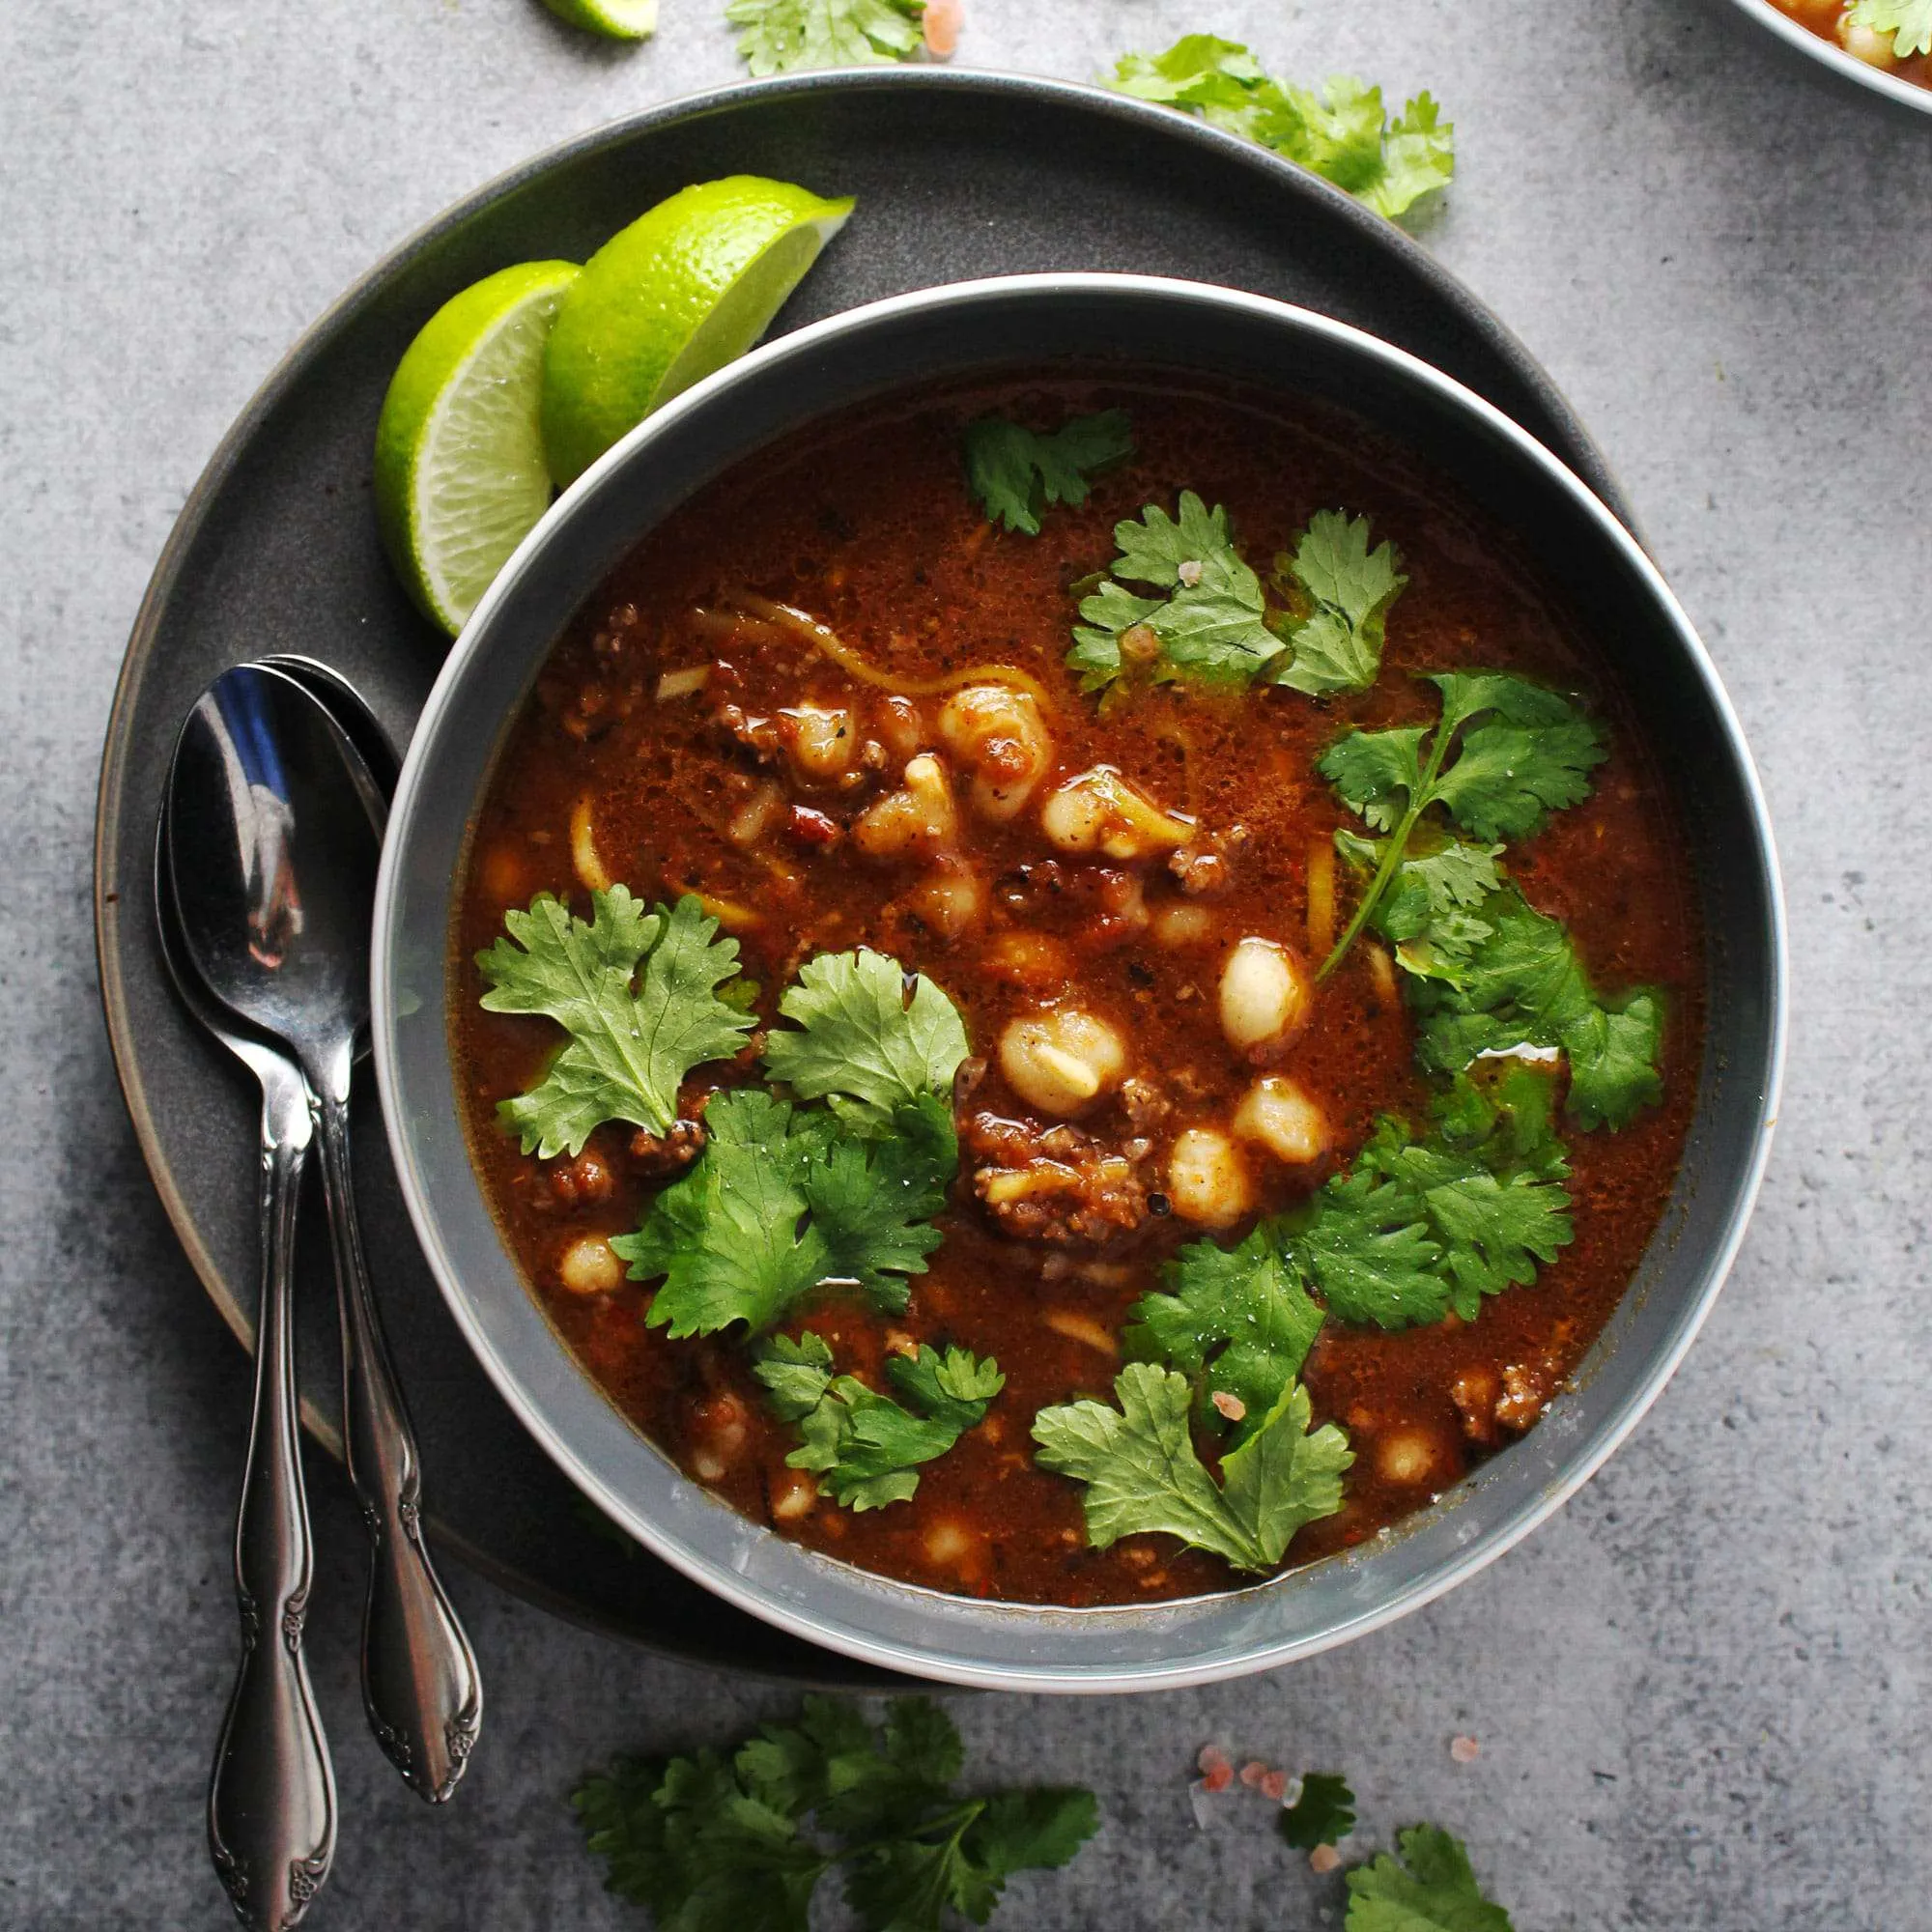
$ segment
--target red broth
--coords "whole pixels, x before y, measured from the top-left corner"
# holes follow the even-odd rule
[[[1486,1299],[1479,1316],[1393,1334],[1328,1321],[1302,1371],[1317,1419],[1339,1422],[1355,1451],[1341,1511],[1300,1531],[1289,1565],[1354,1545],[1400,1520],[1530,1426],[1615,1309],[1665,1206],[1690,1121],[1700,1053],[1701,941],[1685,846],[1632,717],[1593,646],[1508,539],[1408,456],[1341,415],[1151,375],[1096,381],[1046,376],[866,407],[737,468],[641,542],[579,614],[509,731],[477,818],[452,938],[453,1028],[473,1157],[508,1245],[562,1338],[612,1403],[683,1467],[744,1514],[813,1548],[888,1576],[954,1592],[1064,1605],[1134,1603],[1235,1587],[1248,1578],[1161,1534],[1089,1547],[1079,1484],[1037,1466],[1029,1429],[1040,1407],[1110,1390],[1128,1312],[1197,1226],[1151,1212],[1097,1243],[1026,1238],[992,1221],[968,1183],[980,1116],[1049,1129],[991,1066],[958,1112],[966,1148],[937,1250],[898,1317],[828,1296],[783,1321],[828,1339],[840,1367],[882,1388],[887,1351],[928,1340],[996,1356],[1008,1379],[984,1422],[922,1471],[915,1497],[860,1514],[838,1506],[785,1463],[799,1436],[772,1414],[734,1334],[673,1341],[644,1324],[648,1283],[571,1293],[559,1264],[574,1242],[634,1229],[659,1182],[632,1157],[632,1128],[606,1124],[577,1160],[526,1157],[496,1121],[497,1103],[534,1084],[560,1035],[548,1019],[486,1013],[473,956],[539,891],[590,911],[572,829],[588,830],[599,865],[648,901],[695,891],[727,910],[768,1025],[778,994],[810,954],[868,945],[931,977],[960,1008],[976,1056],[1045,996],[1076,1001],[1119,1029],[1138,1085],[1077,1122],[1103,1149],[1136,1148],[1151,1192],[1178,1131],[1226,1122],[1254,1075],[1223,1039],[1214,989],[1233,942],[1257,934],[1309,954],[1309,864],[1351,819],[1313,766],[1342,730],[1434,717],[1425,669],[1506,668],[1579,696],[1608,726],[1611,751],[1589,798],[1509,849],[1509,868],[1534,906],[1566,922],[1598,985],[1665,990],[1664,1099],[1622,1131],[1568,1132],[1576,1238],[1533,1284]],[[1226,698],[1162,686],[1104,713],[1064,668],[1080,581],[1110,564],[1114,524],[1188,488],[1231,510],[1245,555],[1262,570],[1321,508],[1344,505],[1396,543],[1409,582],[1391,611],[1381,677],[1366,695],[1315,701],[1286,689]],[[1103,762],[1218,838],[1225,869],[1192,896],[1166,864],[1074,864],[1045,841],[1036,808],[999,824],[976,817],[961,775],[956,863],[870,862],[854,848],[853,824],[934,738],[940,696],[903,696],[987,663],[1026,671],[1045,694],[1054,768],[1043,785]],[[1313,1019],[1282,1065],[1326,1115],[1331,1151],[1307,1167],[1251,1159],[1255,1209],[1220,1239],[1300,1199],[1350,1158],[1383,1111],[1424,1121],[1431,1094],[1386,956],[1360,945],[1319,993]],[[1048,428],[1072,412],[1126,408],[1137,446],[1080,507],[1048,509],[1037,538],[993,528],[964,486],[960,426],[992,410]],[[806,782],[769,724],[802,703],[848,711],[858,749],[844,782]],[[787,604],[831,629],[897,696],[797,637],[716,614],[745,592]],[[685,1096],[756,1078],[751,1054],[697,1072]]]

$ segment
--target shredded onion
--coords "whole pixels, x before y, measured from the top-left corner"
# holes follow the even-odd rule
[[[1307,925],[1311,956],[1319,959],[1325,958],[1333,946],[1335,923],[1335,852],[1331,841],[1324,839],[1311,844],[1307,867]]]

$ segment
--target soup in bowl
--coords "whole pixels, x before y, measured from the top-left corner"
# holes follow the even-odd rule
[[[450,1302],[512,1406],[599,1504],[657,1551],[745,1606],[857,1656],[963,1681],[1094,1690],[1186,1681],[1282,1661],[1386,1619],[1492,1556],[1583,1479],[1661,1385],[1722,1277],[1761,1165],[1777,1060],[1779,927],[1769,837],[1748,761],[1702,649],[1629,534],[1547,453],[1446,378],[1332,322],[1226,292],[1120,277],[976,284],[888,302],[779,342],[654,417],[571,492],[503,574],[438,684],[398,794],[378,934],[379,1067],[411,1210]]]

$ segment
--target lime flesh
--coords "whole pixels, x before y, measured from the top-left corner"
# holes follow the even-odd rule
[[[596,251],[563,301],[544,359],[542,426],[552,475],[566,485],[656,407],[744,353],[763,334],[774,316],[851,212],[851,200],[827,200],[792,185],[743,175],[688,187],[648,212]]]
[[[574,264],[551,261],[507,268],[461,292],[435,314],[410,346],[391,382],[378,424],[375,465],[376,507],[385,547],[412,598],[429,618],[454,637],[520,541],[542,516],[553,496],[539,422],[544,347],[566,293],[581,271]]]
[[[644,40],[654,33],[658,23],[659,0],[544,0],[550,11],[566,22],[605,37],[627,41]]]

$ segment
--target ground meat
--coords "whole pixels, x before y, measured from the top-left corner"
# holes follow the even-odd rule
[[[634,1134],[628,1151],[633,1171],[650,1180],[667,1180],[689,1168],[703,1150],[707,1134],[700,1119],[679,1118],[662,1137],[640,1128]]]
[[[759,764],[767,764],[777,756],[781,749],[778,730],[772,719],[749,715],[740,705],[724,702],[713,715],[712,722],[722,739],[729,746],[736,746],[750,753]]]
[[[1462,1418],[1463,1433],[1468,1439],[1486,1447],[1495,1447],[1501,1438],[1496,1415],[1496,1406],[1500,1386],[1496,1375],[1484,1365],[1465,1370],[1455,1378],[1450,1387],[1451,1397]]]
[[[573,1160],[553,1162],[546,1172],[546,1180],[551,1198],[555,1206],[567,1211],[608,1201],[615,1191],[616,1178],[607,1157],[594,1146],[587,1146]]]
[[[1502,1376],[1504,1394],[1496,1403],[1494,1412],[1496,1423],[1516,1434],[1526,1432],[1538,1418],[1554,1389],[1557,1375],[1548,1360],[1535,1363],[1511,1363],[1504,1368]]]
[[[1002,1233],[1016,1238],[1060,1245],[1097,1246],[1118,1234],[1138,1226],[1149,1212],[1146,1191],[1131,1161],[1076,1127],[1062,1124],[1043,1129],[989,1114],[979,1114],[968,1123],[962,1140],[973,1166],[972,1189]]]
[[[1187,896],[1210,896],[1224,893],[1233,882],[1231,850],[1246,840],[1245,827],[1236,826],[1225,836],[1202,831],[1190,842],[1171,855],[1167,867]]]
[[[1172,1103],[1157,1083],[1141,1075],[1132,1075],[1123,1081],[1119,1091],[1119,1103],[1137,1138],[1150,1136],[1164,1122],[1172,1111]]]

